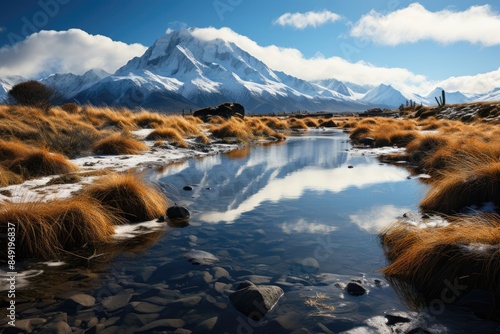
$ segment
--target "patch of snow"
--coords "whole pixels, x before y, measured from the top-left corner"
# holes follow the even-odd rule
[[[115,230],[114,239],[120,240],[132,238],[138,235],[157,230],[161,229],[165,226],[163,223],[159,223],[155,220],[131,224],[119,225],[115,226]]]

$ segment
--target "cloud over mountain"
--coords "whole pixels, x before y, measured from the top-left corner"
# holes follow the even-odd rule
[[[424,40],[432,40],[446,44],[460,42],[465,42],[487,46],[500,45],[500,35],[494,32],[500,31],[500,14],[495,12],[490,5],[473,6],[463,11],[454,11],[447,9],[434,12],[429,11],[419,3],[412,3],[408,7],[385,14],[380,13],[374,10],[363,16],[352,28],[350,34],[355,37],[367,38],[378,44],[395,46],[404,43],[414,43]]]
[[[291,26],[297,29],[304,29],[308,27],[317,27],[329,23],[335,22],[341,19],[341,16],[337,14],[327,10],[317,12],[311,11],[304,13],[286,13],[280,16],[280,17],[273,21],[273,24],[284,26]]]
[[[100,35],[92,35],[79,29],[71,29],[67,31],[41,31],[31,35],[21,42],[13,46],[4,46],[0,48],[0,76],[19,75],[26,77],[37,77],[53,73],[69,73],[82,74],[93,68],[100,68],[108,72],[113,72],[133,57],[142,55],[147,48],[140,44],[127,44],[122,42],[114,41],[108,37]]]

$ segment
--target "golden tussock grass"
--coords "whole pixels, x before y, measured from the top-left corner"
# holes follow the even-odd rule
[[[320,120],[316,118],[308,117],[306,118],[304,118],[303,121],[306,125],[306,126],[310,128],[312,127],[316,128],[320,126]]]
[[[288,121],[289,127],[290,129],[297,130],[308,130],[309,128],[306,124],[302,119],[292,118],[291,117]]]
[[[195,138],[195,141],[206,145],[211,143],[211,142],[210,138],[203,134],[200,135]]]
[[[262,118],[262,121],[269,127],[276,130],[285,130],[289,129],[289,126],[287,121],[276,117],[266,117]]]
[[[336,127],[338,126],[334,121],[333,119],[325,119],[320,121],[320,126],[328,128]]]
[[[474,289],[483,289],[494,295],[497,300],[500,296],[500,287],[498,283],[500,276],[500,217],[495,214],[488,214],[484,213],[480,215],[456,217],[448,226],[429,228],[418,228],[403,222],[398,222],[388,228],[379,236],[389,262],[388,266],[381,270],[384,275],[404,297],[418,301],[422,301],[425,305],[437,298],[441,300],[443,290],[458,282],[465,290],[461,291],[462,295]],[[415,293],[419,296],[410,296]]]
[[[360,126],[356,126],[352,132],[351,130],[350,136],[349,134],[350,139],[355,141],[359,141],[368,136],[372,129],[370,126],[364,125],[358,125]]]
[[[19,184],[23,182],[24,182],[24,178],[20,175],[13,172],[0,165],[0,187],[5,187],[10,185]]]
[[[15,141],[6,141],[0,140],[0,161],[13,160],[25,156],[30,152],[31,152],[33,148],[21,142]]]
[[[196,117],[191,117],[188,119],[181,116],[167,116],[165,120],[166,126],[176,130],[180,133],[182,137],[191,137],[200,135],[200,131],[198,127],[199,122],[193,122],[189,119],[197,119]]]
[[[17,174],[21,175],[25,178],[34,178],[44,176],[63,174],[69,173],[78,170],[78,167],[72,163],[63,156],[58,154],[55,154],[43,149],[34,149],[23,156],[13,160],[7,165],[7,168]]]
[[[98,201],[115,212],[128,221],[133,222],[140,222],[155,219],[165,214],[168,202],[163,192],[139,176],[130,173],[124,174],[112,174],[103,177],[97,180],[91,185],[85,188],[83,192],[85,195]]]
[[[99,244],[111,241],[114,230],[114,224],[119,218],[105,209],[98,203],[89,199],[79,197],[74,199],[62,200],[57,200],[49,202],[19,203],[5,203],[1,205],[0,216],[0,231],[5,234],[9,223],[16,226],[16,242],[23,247],[16,247],[16,258],[22,259],[30,257],[46,259],[51,259],[62,254],[61,250],[72,251],[78,251],[85,247],[93,247]],[[7,249],[7,247],[2,247],[2,252]]]
[[[181,134],[178,130],[170,127],[162,127],[156,129],[152,132],[146,137],[146,140],[166,140],[170,142],[174,143],[180,146],[181,147],[187,147],[187,144]]]
[[[93,144],[92,149],[95,154],[104,155],[131,155],[138,154],[145,151],[149,149],[147,145],[123,134],[115,133],[98,141]]]
[[[391,143],[399,147],[405,147],[411,142],[417,139],[420,135],[419,133],[413,130],[394,130],[396,131],[391,131],[388,136]]]
[[[220,124],[215,124],[210,126],[209,130],[213,136],[220,139],[229,138],[235,138],[239,141],[244,142],[254,139],[252,133],[249,129],[244,122],[240,122],[233,118]]]
[[[500,202],[500,160],[496,159],[491,159],[485,156],[463,156],[454,158],[451,163],[453,166],[449,167],[448,171],[442,172],[442,176],[433,186],[428,192],[420,204],[421,210],[449,214],[456,213],[465,208],[475,204],[478,205],[487,202],[492,202],[499,206]]]

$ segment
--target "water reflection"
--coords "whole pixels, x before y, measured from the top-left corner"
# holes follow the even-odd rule
[[[283,168],[291,169],[294,167],[288,165],[276,167],[267,177],[256,177],[247,188],[254,184],[259,190],[246,198],[236,197],[234,201],[219,211],[212,211],[201,214],[198,218],[206,222],[215,223],[223,221],[229,223],[233,222],[244,213],[251,211],[266,201],[277,202],[286,199],[300,199],[306,191],[310,190],[322,193],[323,192],[339,193],[350,187],[361,188],[376,184],[403,181],[407,179],[407,174],[406,170],[377,165],[359,165],[354,169],[350,169],[345,165],[341,165],[337,168],[329,169],[310,167],[303,167],[280,178],[279,170]]]
[[[307,221],[301,218],[294,222],[286,222],[281,224],[280,226],[283,232],[287,234],[301,233],[305,233],[316,234],[316,233],[323,234],[329,233],[335,231],[338,227],[320,223],[316,221]]]
[[[351,222],[357,225],[362,229],[372,234],[378,234],[385,228],[394,222],[396,217],[400,216],[406,212],[411,211],[411,208],[407,207],[400,207],[389,204],[391,205],[375,206],[371,206],[368,210],[364,211],[360,211],[356,213],[349,216]]]

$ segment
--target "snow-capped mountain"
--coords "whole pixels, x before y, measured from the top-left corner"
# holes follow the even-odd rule
[[[220,39],[206,41],[195,37],[190,29],[182,29],[163,35],[140,57],[135,57],[112,75],[76,95],[75,99],[82,103],[136,106],[150,107],[167,110],[192,109],[219,104],[228,101],[240,102],[250,112],[276,112],[306,110],[310,111],[327,110],[339,110],[359,111],[367,109],[367,105],[350,96],[317,84],[308,82],[271,69],[262,62],[234,44]]]
[[[471,100],[471,99],[462,93],[457,91],[458,92],[449,92],[445,91],[446,103],[449,104],[458,104],[468,102],[472,101]],[[441,97],[442,91],[443,90],[441,87],[437,87],[432,91],[425,97],[427,101],[427,105],[437,105],[435,98],[436,97],[437,97],[439,101],[439,97]]]
[[[489,102],[492,101],[500,101],[500,88],[496,88],[486,94],[485,94],[480,97],[476,99],[479,101]]]
[[[379,107],[385,107],[394,108],[405,102],[407,99],[402,93],[394,88],[390,85],[381,84],[366,93],[361,99],[363,101],[368,104],[375,105]]]
[[[92,86],[111,74],[101,69],[92,69],[81,75],[76,75],[71,73],[61,74],[54,74],[40,80],[40,82],[53,89],[59,94],[62,99],[69,99],[86,89]]]
[[[9,92],[11,88],[18,83],[28,80],[21,76],[9,76],[7,77],[0,78],[0,103],[6,100],[8,95],[8,90]]]

